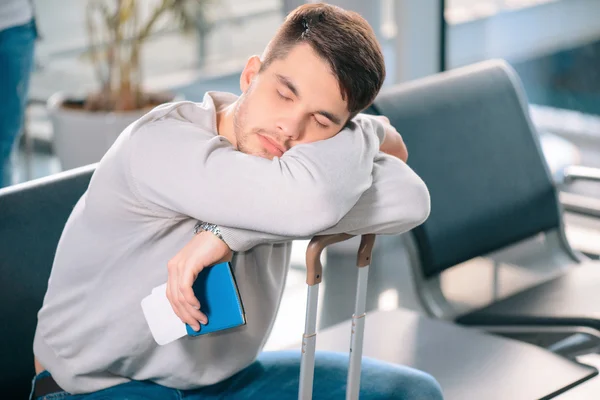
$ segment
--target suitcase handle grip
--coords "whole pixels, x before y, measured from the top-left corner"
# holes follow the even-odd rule
[[[348,234],[333,234],[313,237],[308,246],[306,254],[307,278],[306,282],[310,286],[320,283],[322,279],[322,265],[320,259],[322,252],[327,246],[350,239],[355,236]],[[375,238],[375,234],[362,235],[357,258],[357,267],[363,267],[370,264],[371,256]]]
[[[372,251],[375,241],[376,234],[366,234],[361,236],[361,241],[359,247],[357,259],[357,266],[360,268],[365,267],[370,265],[371,261]]]

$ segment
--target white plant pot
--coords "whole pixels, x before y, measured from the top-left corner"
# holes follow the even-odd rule
[[[47,102],[48,113],[53,127],[53,143],[54,151],[60,161],[62,170],[66,170],[98,162],[112,145],[123,130],[131,123],[139,118],[150,110],[150,108],[129,112],[93,112],[63,107],[63,103],[69,98],[63,93],[55,93]]]

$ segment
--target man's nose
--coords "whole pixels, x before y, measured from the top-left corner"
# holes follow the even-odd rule
[[[279,133],[283,135],[290,140],[298,140],[301,136],[304,128],[304,124],[301,118],[293,117],[285,117],[287,118],[282,118],[278,121],[277,126]]]

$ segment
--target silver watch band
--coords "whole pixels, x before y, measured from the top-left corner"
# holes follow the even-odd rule
[[[220,239],[220,240],[225,241],[222,235],[219,227],[215,224],[208,223],[206,222],[200,221],[195,225],[194,230],[194,234],[197,234],[203,231],[211,232],[212,233]]]

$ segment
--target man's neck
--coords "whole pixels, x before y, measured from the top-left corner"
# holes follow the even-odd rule
[[[234,121],[234,113],[237,101],[236,102],[217,110],[217,116],[216,114],[217,124],[217,131],[218,135],[225,137],[233,146],[237,148],[237,144],[235,132]]]

